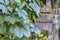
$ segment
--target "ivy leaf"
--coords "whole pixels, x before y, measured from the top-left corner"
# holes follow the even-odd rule
[[[17,21],[15,22],[20,22],[20,19],[18,18],[14,19]]]
[[[36,0],[39,6],[40,6],[40,0]]]
[[[16,19],[12,17],[10,19],[10,23],[13,24],[16,22]]]
[[[36,27],[34,31],[36,34],[40,34],[40,30],[37,28]]]
[[[18,3],[21,3],[21,1],[19,0],[14,0]]]
[[[3,24],[4,21],[2,16],[0,16],[0,24]]]
[[[16,18],[8,16],[6,16],[5,19],[5,21],[9,21],[12,25],[13,24],[16,22]]]
[[[26,3],[27,8],[32,11],[32,8],[27,4]]]
[[[13,8],[9,6],[7,8],[11,13],[13,9]]]
[[[0,31],[1,35],[2,34],[6,32],[6,26],[2,25],[1,24]]]
[[[26,30],[30,32],[30,29],[28,25],[25,25],[24,27]]]
[[[29,0],[30,3],[32,0]]]
[[[36,28],[31,28],[31,32],[34,32],[36,34],[40,34],[40,29]]]
[[[34,28],[29,29],[32,31],[30,32],[34,32]]]
[[[35,27],[33,23],[31,23],[28,25],[32,28],[36,28]]]
[[[4,19],[5,17],[5,21],[10,21],[10,16],[5,16]]]
[[[9,4],[9,0],[5,0],[5,4],[8,5]]]
[[[18,11],[19,18],[20,17],[22,17],[24,19],[28,19],[28,15],[26,11],[24,10],[20,10],[22,11]]]
[[[24,20],[25,25],[26,24],[29,24],[31,22],[29,21],[31,20],[28,19]]]
[[[1,29],[2,27],[2,32],[5,33],[6,31],[6,27],[7,26],[3,25],[2,25]]]
[[[54,23],[56,23],[56,25],[59,21],[56,19]]]
[[[0,4],[0,9],[1,9],[3,14],[6,13],[7,13],[7,8],[3,5]]]
[[[23,37],[23,33],[21,29],[17,26],[14,30],[14,34],[18,37],[20,38]]]
[[[24,19],[28,19],[28,15],[26,11],[24,10],[20,10],[17,8],[14,10],[17,11],[20,18],[22,17]]]
[[[9,0],[9,1],[11,4],[12,6],[15,2],[15,0]]]
[[[29,4],[29,5],[33,10],[34,8],[34,10],[36,13],[38,17],[40,13],[40,8],[35,1],[34,2]]]
[[[30,37],[30,31],[28,31],[23,28],[21,28],[21,30],[24,36],[28,38]]]
[[[11,25],[10,28],[10,32],[13,33],[14,33],[15,26]]]
[[[26,4],[25,1],[21,2],[19,5],[19,9],[22,9],[25,5]]]
[[[18,12],[20,10],[18,8],[14,8],[16,9],[14,10]]]
[[[3,34],[1,27],[0,29],[0,33]]]
[[[30,36],[30,32],[28,31],[24,31],[24,37],[25,35],[28,39]]]
[[[0,2],[4,4],[4,1],[2,0],[0,0]]]
[[[60,27],[60,23],[59,21],[56,25],[56,26],[57,31]]]

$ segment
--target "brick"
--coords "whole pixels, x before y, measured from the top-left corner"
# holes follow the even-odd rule
[[[53,27],[53,23],[36,23],[35,26],[40,29],[45,30],[47,30],[51,32]]]
[[[41,16],[39,16],[39,22],[53,22],[53,15],[51,14],[41,14]]]

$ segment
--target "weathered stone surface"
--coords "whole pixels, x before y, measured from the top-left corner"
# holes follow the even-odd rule
[[[51,14],[51,12],[45,11],[41,11],[41,14]]]
[[[41,14],[41,16],[39,18],[39,22],[52,22],[53,20],[53,15],[51,14]]]
[[[60,15],[60,8],[57,9],[57,14]]]
[[[47,30],[51,32],[53,27],[53,23],[36,23],[35,26],[40,29],[45,30]]]
[[[35,26],[40,29],[45,30],[49,31],[48,32],[48,40],[53,40],[53,23],[36,23]]]
[[[40,12],[41,10],[41,14],[42,13],[50,14],[51,13],[51,9],[48,8],[50,7],[43,6],[45,7],[41,8]]]
[[[58,15],[57,20],[60,21],[60,16],[59,17]]]
[[[58,30],[55,34],[54,39],[55,40],[59,40],[59,32]]]

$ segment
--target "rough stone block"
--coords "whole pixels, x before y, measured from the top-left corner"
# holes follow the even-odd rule
[[[60,15],[60,8],[58,8],[57,11],[57,15]]]
[[[39,22],[53,22],[53,15],[51,14],[41,14],[41,16],[39,16]]]
[[[53,23],[36,23],[35,26],[40,29],[45,30],[47,30],[51,32],[53,27]]]

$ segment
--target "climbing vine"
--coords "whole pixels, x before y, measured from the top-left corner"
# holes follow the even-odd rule
[[[35,28],[34,24],[37,20],[40,13],[40,0],[0,0],[0,40],[20,40],[21,39],[22,40],[23,37],[29,38],[31,34],[31,32],[35,32],[37,34],[41,33],[40,32],[38,28]],[[25,40],[25,39],[24,38],[24,40]]]
[[[56,0],[56,4],[57,6],[60,5],[60,0]]]

